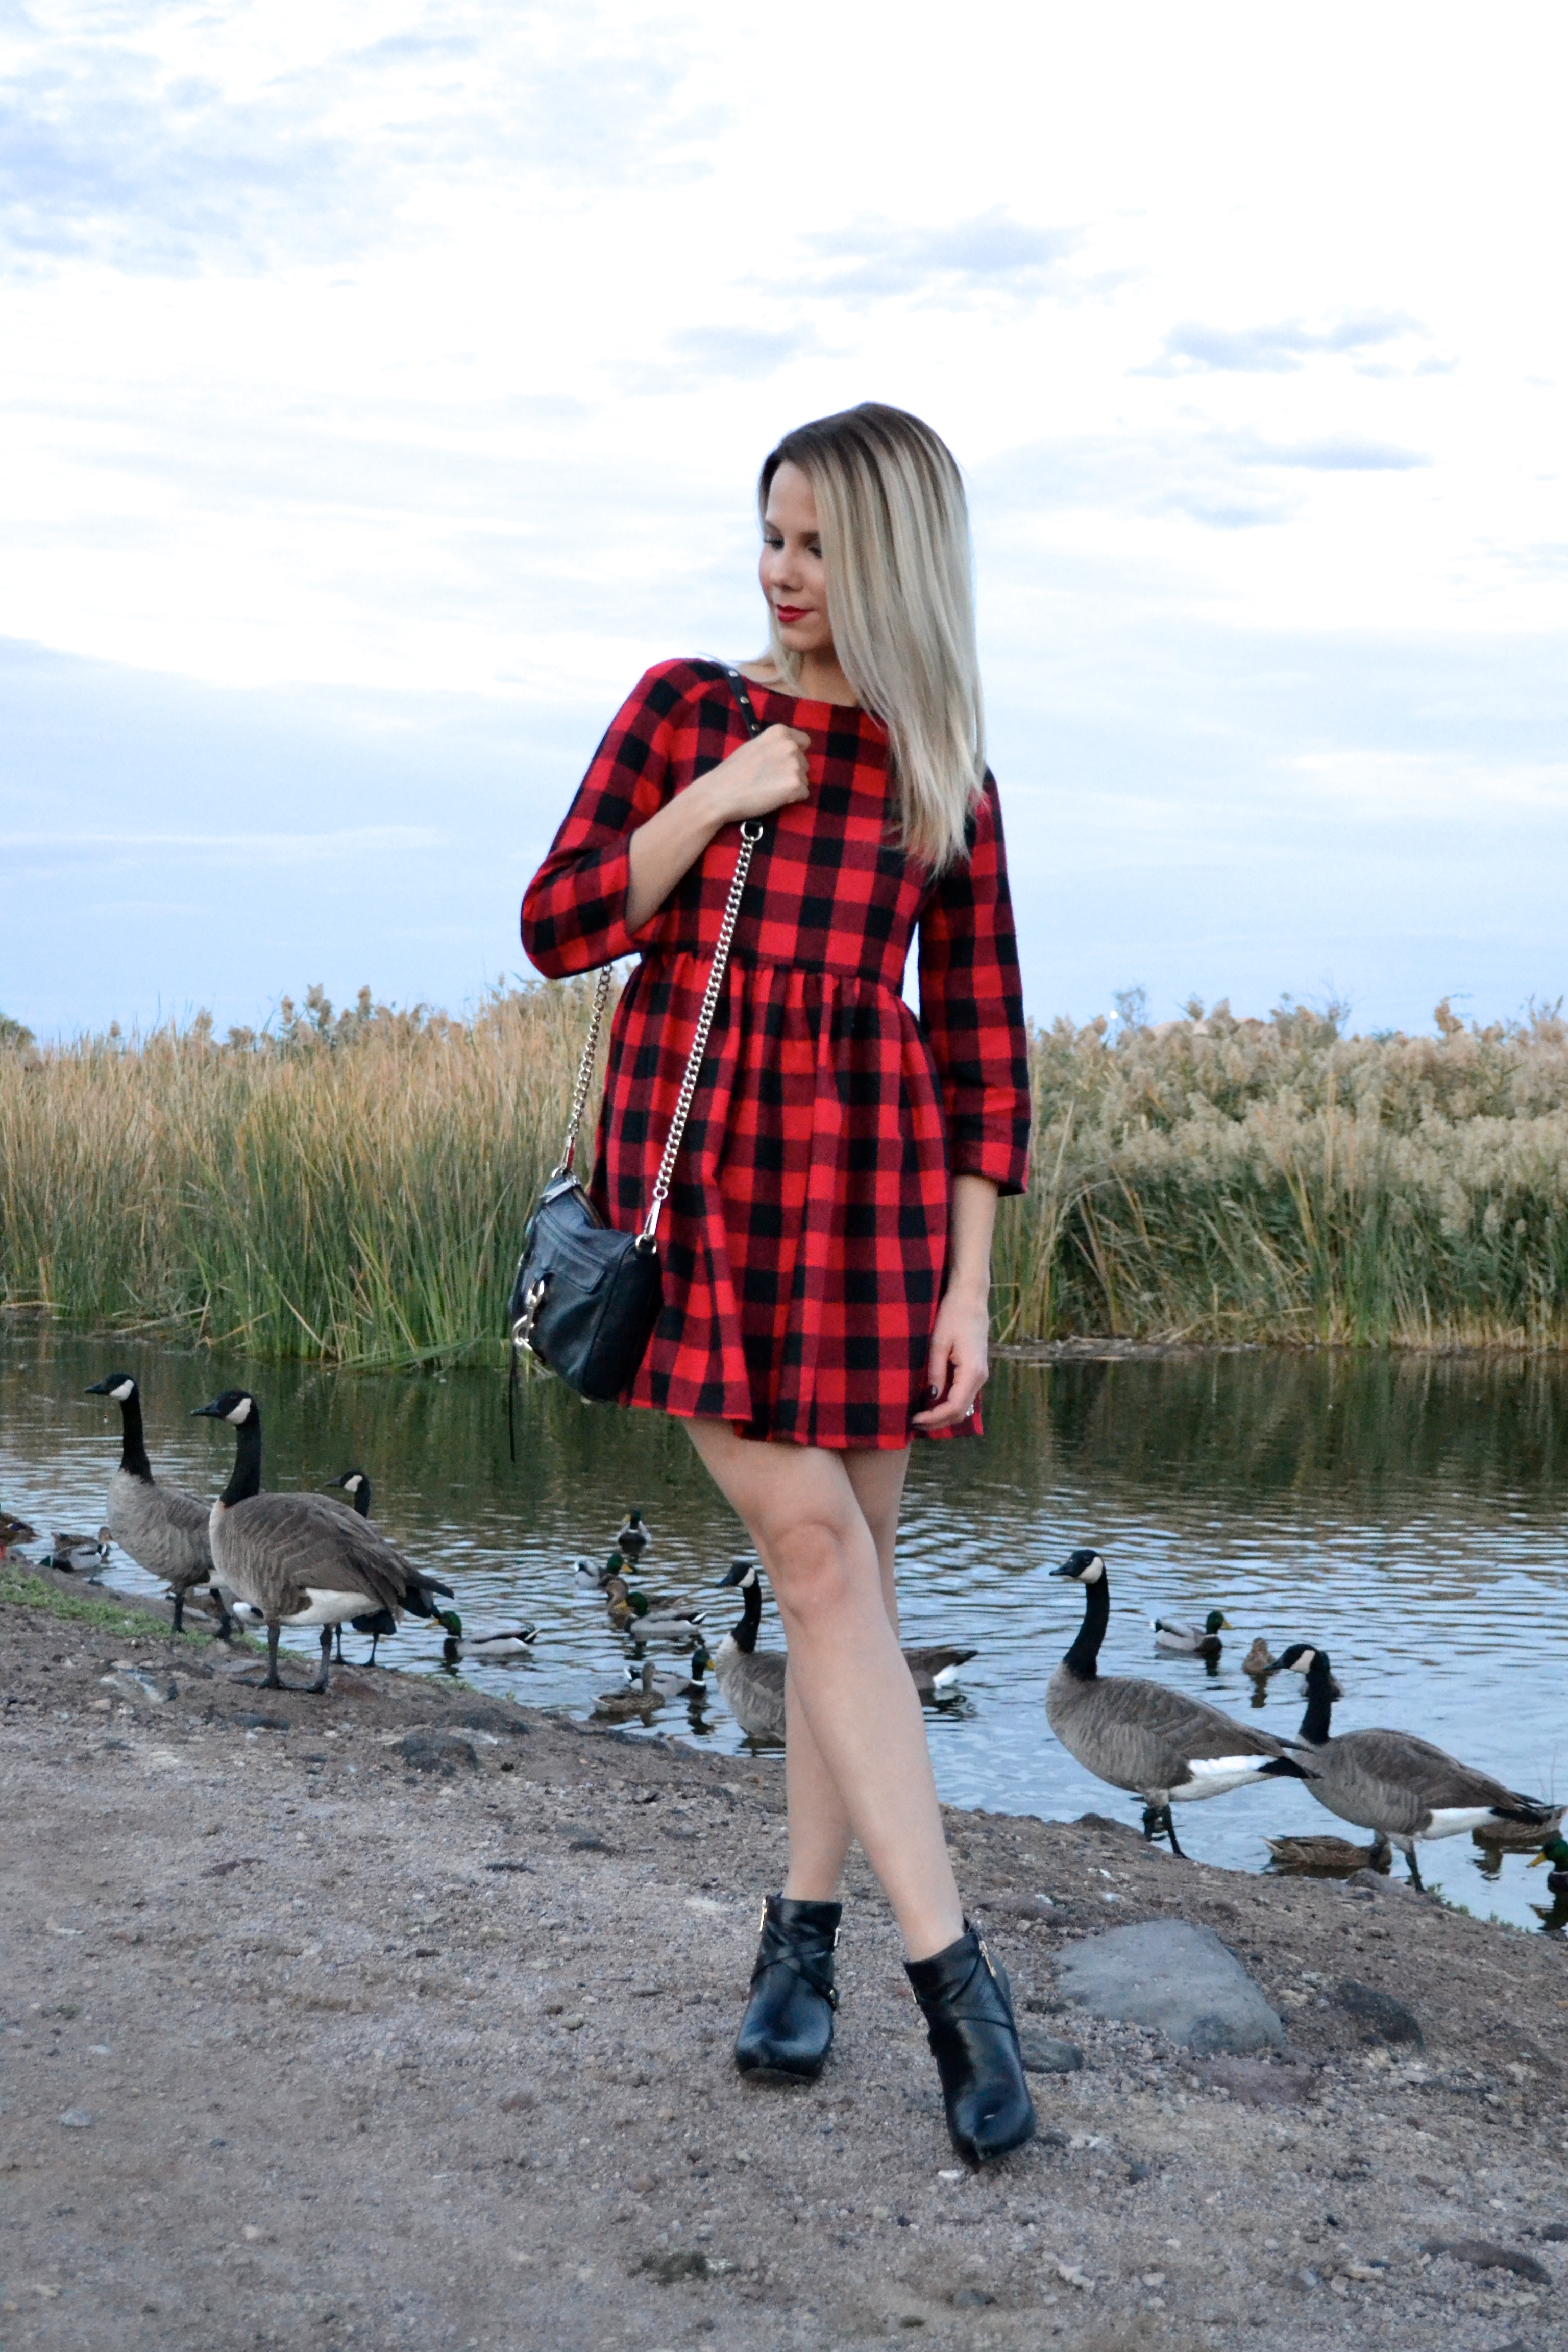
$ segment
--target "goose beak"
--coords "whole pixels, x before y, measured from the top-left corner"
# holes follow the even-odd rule
[[[191,1417],[222,1417],[217,1401],[215,1400],[193,1411]]]
[[[1070,1563],[1065,1563],[1050,1570],[1049,1574],[1057,1578],[1077,1578],[1078,1571]]]

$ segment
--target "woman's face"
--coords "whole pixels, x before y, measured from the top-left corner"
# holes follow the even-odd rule
[[[760,583],[784,646],[796,656],[832,656],[834,648],[816,504],[809,478],[799,467],[786,461],[778,467],[770,488],[765,512],[759,572]]]

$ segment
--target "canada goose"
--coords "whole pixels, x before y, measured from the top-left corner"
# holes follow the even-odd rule
[[[1104,1560],[1096,1550],[1079,1548],[1052,1574],[1080,1581],[1086,1592],[1082,1628],[1047,1685],[1046,1706],[1050,1728],[1076,1759],[1100,1780],[1144,1797],[1144,1838],[1164,1830],[1173,1853],[1180,1856],[1171,1811],[1172,1803],[1211,1798],[1266,1778],[1308,1778],[1308,1771],[1287,1754],[1285,1743],[1268,1734],[1242,1726],[1218,1710],[1149,1679],[1099,1676],[1097,1661],[1109,1620],[1109,1588]]]
[[[36,1529],[22,1517],[0,1510],[0,1548],[24,1543],[36,1538]]]
[[[740,1588],[743,1615],[714,1653],[713,1664],[720,1689],[744,1732],[752,1737],[784,1738],[786,1654],[755,1650],[762,1612],[761,1585],[756,1565],[740,1556],[720,1581],[719,1590]],[[930,1646],[903,1649],[902,1654],[921,1700],[940,1695],[956,1677],[960,1667],[977,1654],[973,1649]]]
[[[154,1480],[145,1445],[142,1404],[137,1381],[126,1372],[113,1372],[87,1388],[86,1394],[110,1399],[119,1404],[122,1418],[122,1458],[109,1485],[106,1531],[139,1566],[168,1584],[173,1601],[173,1635],[182,1633],[185,1600],[199,1594],[211,1601],[217,1612],[219,1638],[228,1639],[233,1628],[221,1594],[212,1587],[213,1564],[208,1528],[211,1506],[181,1488]]]
[[[455,1610],[436,1611],[436,1620],[445,1628],[444,1662],[450,1666],[463,1660],[502,1662],[527,1655],[539,1633],[538,1625],[528,1621],[482,1635],[465,1635],[461,1618]]]
[[[746,1737],[784,1739],[786,1654],[755,1649],[763,1612],[757,1567],[743,1558],[736,1558],[718,1589],[740,1588],[742,1605],[742,1618],[722,1639],[713,1655],[713,1670],[721,1695]]]
[[[1376,1845],[1363,1847],[1335,1836],[1280,1836],[1267,1840],[1274,1864],[1282,1870],[1342,1874],[1362,1867],[1375,1866],[1380,1850]]]
[[[110,1528],[101,1526],[95,1538],[56,1530],[51,1537],[51,1549],[44,1563],[60,1572],[91,1576],[94,1570],[107,1562],[111,1540]]]
[[[1202,1624],[1183,1621],[1157,1618],[1152,1620],[1156,1647],[1165,1650],[1215,1661],[1220,1656],[1224,1646],[1219,1637],[1222,1629],[1230,1630],[1230,1622],[1218,1609],[1210,1611]]]
[[[357,1515],[368,1519],[373,1499],[372,1483],[362,1468],[355,1467],[327,1482],[327,1491],[341,1490],[348,1496]],[[349,1620],[353,1630],[370,1637],[372,1644],[368,1664],[374,1666],[379,1640],[395,1633],[398,1622],[388,1609],[380,1609]],[[335,1663],[344,1664],[342,1644],[342,1627],[341,1622],[334,1629]]]
[[[1547,1841],[1532,1860],[1531,1868],[1549,1862],[1552,1864],[1546,1884],[1554,1894],[1568,1894],[1568,1843],[1558,1833]]]
[[[1267,1643],[1259,1636],[1255,1637],[1242,1663],[1243,1672],[1261,1683],[1271,1675],[1275,1664]]]
[[[347,1619],[385,1608],[396,1622],[405,1612],[426,1617],[434,1613],[433,1593],[451,1598],[451,1590],[415,1568],[363,1517],[317,1494],[262,1494],[260,1407],[248,1391],[229,1390],[195,1414],[222,1420],[236,1429],[235,1470],[211,1513],[210,1530],[216,1577],[236,1595],[235,1615],[268,1626],[268,1673],[263,1687],[282,1688],[278,1668],[279,1634],[282,1623],[321,1627],[321,1664],[312,1690],[322,1694],[329,1689],[332,1627]]]
[[[1371,1728],[1331,1737],[1331,1707],[1337,1692],[1325,1650],[1298,1642],[1282,1652],[1277,1667],[1301,1676],[1308,1699],[1297,1744],[1310,1765],[1310,1792],[1337,1817],[1373,1831],[1381,1854],[1395,1844],[1405,1853],[1412,1885],[1422,1887],[1415,1843],[1459,1833],[1496,1819],[1544,1825],[1554,1808],[1521,1794],[1415,1736],[1399,1730]]]
[[[651,1543],[651,1531],[644,1522],[640,1511],[635,1509],[628,1511],[625,1522],[616,1538],[616,1547],[626,1559],[635,1564]]]

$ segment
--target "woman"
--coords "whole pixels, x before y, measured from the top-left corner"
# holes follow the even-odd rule
[[[735,690],[718,664],[673,659],[648,671],[614,722],[523,904],[522,941],[540,971],[557,977],[639,955],[615,1019],[592,1195],[610,1223],[633,1230],[645,1216],[733,870],[741,820],[765,820],[739,915],[728,975],[668,1204],[662,1315],[627,1402],[679,1415],[714,1482],[748,1528],[776,1598],[787,1639],[788,1877],[768,1899],[736,2063],[760,2079],[812,2079],[832,2041],[838,1875],[857,1836],[893,1906],[939,2067],[954,2145],[975,2163],[1022,2143],[1035,2127],[1005,1979],[963,1917],[943,1836],[920,1704],[899,1649],[893,1546],[911,1437],[971,1430],[987,1369],[989,1257],[996,1197],[1025,1183],[1029,1097],[1017,963],[995,787],[984,766],[966,511],[957,465],[934,432],[907,413],[869,403],[791,432],[763,464],[760,487],[769,656],[742,668],[763,731],[750,739]],[[906,953],[918,930],[921,1021],[900,995]]]

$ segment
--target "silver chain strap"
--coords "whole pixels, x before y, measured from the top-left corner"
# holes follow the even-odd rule
[[[589,1031],[578,1067],[564,1149],[561,1160],[549,1181],[552,1182],[572,1171],[576,1143],[592,1079],[602,1024],[607,1003],[614,967],[605,966],[598,976]]]
[[[637,1247],[653,1250],[661,1210],[669,1194],[674,1166],[681,1145],[726,971],[735,925],[753,852],[765,829],[761,821],[744,820],[740,824],[741,846],[676,1107]],[[563,1157],[550,1181],[570,1173],[594,1069],[601,1027],[611,984],[612,966],[600,971],[587,1040],[580,1061]],[[752,738],[762,732],[740,674],[722,663]]]
[[[681,1144],[706,1050],[712,1022],[725,978],[733,933],[753,851],[764,830],[761,822],[742,821],[741,845],[681,1086],[652,1193],[649,1210],[639,1235],[639,1247],[654,1248],[661,1209],[669,1193],[674,1165]]]

